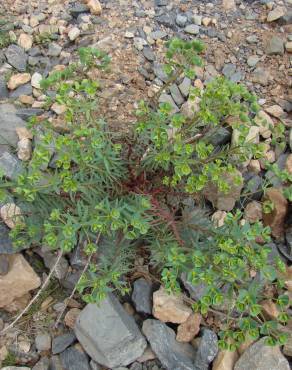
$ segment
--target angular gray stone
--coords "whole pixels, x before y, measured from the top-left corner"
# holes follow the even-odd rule
[[[179,89],[176,84],[174,84],[170,86],[170,92],[173,99],[175,103],[179,106],[183,104],[184,103],[184,99]]]
[[[50,362],[50,360],[46,357],[42,357],[34,366],[32,369],[33,370],[49,370]]]
[[[5,76],[0,76],[0,100],[7,99],[9,95],[9,92],[7,88]]]
[[[76,337],[73,332],[70,332],[53,338],[52,343],[52,351],[53,355],[58,354],[62,352],[67,348],[73,343],[76,341]]]
[[[188,20],[188,18],[186,16],[178,14],[176,18],[176,24],[181,27],[184,27],[186,24]]]
[[[157,62],[154,62],[153,65],[153,71],[157,78],[158,77],[161,81],[166,82],[167,82],[169,78],[163,69],[163,65]]]
[[[91,370],[91,368],[89,364],[88,357],[85,353],[80,351],[73,347],[70,347],[60,354],[60,359],[62,364],[65,369],[76,370]]]
[[[20,86],[16,89],[10,92],[9,97],[9,98],[14,99],[18,98],[22,95],[31,95],[32,93],[32,88],[31,83],[28,83]]]
[[[20,46],[13,44],[11,44],[7,49],[5,52],[5,55],[9,64],[20,72],[25,72],[26,69],[28,56],[26,55],[24,51]]]
[[[181,275],[181,280],[185,288],[189,293],[191,298],[195,300],[200,300],[204,295],[207,289],[207,285],[206,285],[203,283],[196,285],[191,284],[187,279],[186,273],[184,271]]]
[[[6,178],[14,180],[21,173],[22,169],[22,165],[20,161],[14,156],[7,152],[4,152],[0,157],[0,170]]]
[[[213,361],[216,356],[218,352],[218,342],[217,335],[212,331],[208,329],[204,329],[203,331],[203,335],[201,336],[199,346],[196,353],[195,364],[196,367],[201,370],[208,370],[209,366],[209,364]]]
[[[147,46],[143,48],[143,54],[146,59],[151,62],[153,62],[156,58],[155,59],[155,55],[154,53],[150,47]]]
[[[102,365],[112,368],[119,366],[126,366],[134,361],[143,354],[147,344],[138,327],[134,320],[123,308],[117,299],[111,294],[98,305],[94,304],[89,304],[83,309],[76,322],[75,327],[75,333],[80,343],[93,360]]]
[[[175,338],[175,331],[165,324],[157,320],[149,319],[143,322],[142,330],[151,346],[154,353],[155,353],[162,364],[167,370],[198,370],[200,369],[195,367],[194,363],[196,352],[194,348],[190,344],[177,342]]]
[[[192,35],[196,35],[199,34],[200,30],[200,26],[193,24],[189,24],[191,25],[187,25],[184,30],[187,33]]]
[[[191,86],[191,81],[188,77],[184,77],[183,81],[179,84],[179,87],[178,85],[180,91],[184,97],[187,97],[189,95],[189,91]]]
[[[62,280],[66,277],[69,267],[68,261],[67,261],[65,257],[61,257],[60,261],[57,266],[54,273],[57,279]],[[45,252],[43,256],[45,266],[49,269],[50,269],[54,266],[57,259],[57,258],[58,257],[50,252]]]
[[[87,5],[80,2],[74,2],[74,4],[70,7],[69,11],[71,15],[75,18],[76,18],[81,14],[85,14],[83,13],[89,12],[89,9]]]
[[[3,152],[9,151],[10,147],[16,147],[18,140],[17,133],[16,135],[15,129],[18,127],[25,127],[26,125],[24,121],[16,115],[16,108],[11,104],[1,104],[0,107],[0,154],[5,153]]]
[[[136,309],[137,312],[145,314],[151,314],[152,312],[152,297],[153,289],[152,284],[147,281],[146,279],[142,278],[140,278],[134,282],[134,286],[132,296],[132,300]]]
[[[279,346],[272,347],[265,345],[265,337],[248,347],[245,351],[241,356],[234,366],[234,370],[290,370],[289,364],[286,358],[282,354],[280,350]]]
[[[162,93],[159,98],[159,103],[166,103],[170,104],[172,108],[171,113],[173,114],[179,112],[179,108],[178,107],[175,103],[172,97],[169,95],[165,93]]]
[[[56,43],[54,42],[53,42],[49,44],[49,46],[47,54],[49,56],[55,57],[59,56],[62,50],[62,47]]]
[[[229,78],[235,73],[236,69],[236,65],[231,63],[227,63],[229,64],[225,64],[223,68],[222,72],[225,77]]]
[[[17,116],[26,121],[30,119],[32,116],[36,116],[40,115],[44,113],[44,110],[39,108],[20,108],[22,109],[17,109],[16,114]]]
[[[92,370],[102,370],[102,367],[94,361],[92,359],[90,362],[90,366]]]
[[[64,367],[63,367],[59,356],[55,355],[56,356],[52,356],[50,360],[49,370],[65,370]]]
[[[46,333],[42,334],[38,334],[35,339],[35,344],[38,351],[45,351],[50,350],[51,346],[51,337],[49,333]]]
[[[3,254],[0,254],[0,276],[3,276],[7,274],[9,270],[9,261],[7,255]]]
[[[272,37],[269,42],[266,49],[266,53],[269,55],[283,55],[284,53],[284,44],[283,39],[277,36],[272,36]]]

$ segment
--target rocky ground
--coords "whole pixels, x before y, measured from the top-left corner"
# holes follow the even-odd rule
[[[52,106],[50,111],[45,110],[45,98],[40,89],[40,80],[54,70],[73,61],[80,46],[93,46],[105,50],[111,57],[111,71],[102,78],[100,115],[116,130],[126,130],[135,120],[133,113],[139,99],[153,96],[156,88],[165,82],[165,75],[161,67],[164,41],[176,36],[188,39],[199,38],[206,44],[205,68],[198,68],[195,86],[201,88],[213,77],[222,74],[236,82],[241,82],[258,95],[262,109],[260,113],[272,126],[281,120],[286,127],[287,145],[283,152],[276,152],[270,146],[270,132],[263,128],[255,133],[255,139],[265,141],[267,159],[292,173],[292,89],[292,0],[235,1],[231,0],[200,1],[196,0],[121,0],[87,1],[53,0],[41,1],[7,0],[0,3],[0,166],[6,177],[11,177],[23,161],[29,161],[33,146],[33,139],[25,128],[27,119],[35,115],[48,116],[52,122],[58,121],[62,113],[61,106]],[[62,258],[48,287],[15,327],[0,336],[0,365],[2,369],[65,370],[127,369],[138,370],[194,370],[211,368],[215,370],[289,370],[292,357],[292,335],[283,349],[266,347],[262,340],[245,346],[236,353],[218,352],[217,335],[203,324],[201,316],[193,313],[180,296],[169,296],[156,283],[143,279],[143,260],[137,268],[132,293],[121,301],[110,295],[100,306],[90,305],[84,306],[76,297],[68,299],[86,261],[78,246],[73,253]],[[12,204],[2,206],[0,212],[3,222],[0,226],[0,330],[6,328],[17,313],[24,308],[45,279],[58,257],[44,247],[15,253],[7,232],[13,225],[8,213],[18,209]],[[265,222],[270,225],[274,236],[278,238],[274,253],[284,252],[287,265],[292,261],[292,228],[288,213],[288,204],[278,189],[281,184],[275,182],[268,196],[275,202],[276,210]],[[190,104],[187,100],[190,81],[184,80],[179,86],[175,85],[161,98],[187,114]],[[233,208],[238,196],[234,188],[233,200],[219,194],[208,196],[214,207],[213,219],[220,224],[227,211]],[[255,190],[272,173],[265,173],[261,161],[251,160],[243,174],[246,182],[253,185]],[[261,203],[255,198],[246,205],[244,217],[252,223],[263,218]],[[53,324],[66,306],[65,316],[56,329]],[[292,272],[291,267],[287,283],[289,295],[292,290]],[[266,311],[272,316],[276,314],[267,302]],[[186,284],[186,288],[192,296],[191,286]],[[11,145],[18,149],[11,152]]]

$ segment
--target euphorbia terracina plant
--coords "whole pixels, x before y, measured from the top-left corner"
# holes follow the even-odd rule
[[[173,113],[172,105],[159,102],[161,94],[173,83],[187,77],[194,80],[196,67],[203,65],[200,56],[204,48],[202,42],[173,39],[167,45],[165,70],[170,80],[157,93],[152,101],[140,103],[137,112],[137,125],[126,134],[113,133],[103,120],[97,118],[100,84],[88,78],[90,69],[97,68],[106,71],[109,67],[109,58],[99,50],[88,48],[79,49],[79,61],[60,71],[54,72],[42,82],[42,88],[56,91],[48,100],[48,106],[55,102],[66,106],[62,130],[58,133],[49,121],[38,122],[36,118],[29,123],[35,138],[33,157],[15,181],[2,180],[2,201],[13,198],[23,213],[23,221],[10,232],[17,248],[23,245],[45,245],[68,253],[81,244],[86,254],[94,256],[89,268],[80,280],[78,288],[86,302],[99,302],[110,290],[129,291],[126,276],[133,268],[135,257],[142,255],[149,263],[151,274],[161,280],[167,290],[174,293],[181,290],[181,276],[183,272],[191,284],[203,286],[203,292],[196,302],[186,297],[194,309],[205,315],[218,315],[220,322],[220,347],[234,349],[248,338],[257,339],[261,334],[267,335],[269,344],[284,343],[286,336],[281,330],[287,321],[288,296],[283,293],[282,275],[286,268],[279,258],[270,263],[269,229],[258,223],[241,223],[242,212],[229,213],[223,226],[215,228],[201,206],[205,187],[212,184],[225,193],[231,189],[225,174],[234,175],[234,183],[239,184],[243,181],[237,169],[250,158],[260,158],[264,155],[261,145],[245,139],[258,109],[256,97],[245,88],[220,77],[212,80],[204,89],[191,88],[189,96],[190,114]],[[276,321],[266,320],[259,303],[266,298],[273,300],[278,306],[280,313]],[[216,143],[218,132],[223,129],[238,131],[238,145],[222,145]],[[271,296],[269,287],[276,287],[275,293]]]

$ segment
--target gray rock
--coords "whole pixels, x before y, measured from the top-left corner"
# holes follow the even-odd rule
[[[207,286],[204,284],[203,283],[196,285],[191,284],[187,279],[186,273],[184,271],[181,275],[181,279],[183,284],[185,288],[189,293],[191,298],[195,300],[199,300],[203,297],[206,292]]]
[[[144,351],[147,345],[145,338],[142,336],[140,331],[134,320],[123,308],[117,299],[111,294],[98,305],[94,304],[89,304],[85,307],[76,321],[75,330],[75,334],[83,347],[93,360],[100,364],[111,368],[119,366],[126,366],[136,360]]]
[[[166,103],[170,104],[172,108],[171,113],[173,114],[179,112],[179,108],[178,107],[171,96],[165,93],[162,93],[159,98],[159,103]]]
[[[16,115],[16,109],[13,105],[9,104],[2,104],[0,107],[0,154],[2,154],[10,149],[11,146],[15,148],[17,144],[18,140],[17,133],[16,135],[15,129],[18,127],[25,127],[26,125],[24,121]]]
[[[229,78],[235,73],[236,69],[236,65],[229,63],[230,64],[225,64],[223,68],[222,72],[225,77]]]
[[[150,33],[150,37],[154,40],[162,39],[168,36],[167,32],[160,30],[156,30],[158,31],[154,31]]]
[[[93,370],[102,370],[102,367],[94,361],[92,359],[90,362],[90,368]]]
[[[62,352],[67,348],[73,343],[76,341],[76,337],[74,333],[72,332],[70,332],[53,338],[52,343],[52,351],[53,355],[58,354]]]
[[[67,261],[65,257],[61,257],[60,261],[57,266],[55,270],[54,275],[58,278],[56,279],[62,280],[66,277],[69,267],[68,261]],[[49,269],[51,269],[55,264],[56,260],[58,257],[52,253],[50,252],[45,252],[43,256],[45,266]]]
[[[25,72],[27,64],[27,58],[28,58],[24,51],[20,46],[13,44],[11,44],[7,49],[5,52],[5,55],[9,64],[20,72]]]
[[[273,347],[265,345],[265,337],[264,337],[246,349],[234,366],[234,370],[290,370],[289,364],[286,358],[282,354],[278,345]]]
[[[154,74],[162,81],[165,82],[167,82],[169,78],[165,72],[162,65],[160,63],[156,62],[154,62],[153,67]]]
[[[51,346],[51,337],[49,333],[46,333],[42,334],[38,334],[35,339],[35,344],[38,351],[46,351],[50,350]]]
[[[20,86],[16,89],[11,92],[10,91],[9,98],[14,99],[18,98],[22,95],[31,95],[32,93],[32,87],[30,83],[28,83]]]
[[[156,6],[161,7],[159,6],[164,6],[168,5],[169,1],[170,0],[154,0],[155,7]]]
[[[188,19],[186,16],[178,14],[176,18],[176,24],[181,27],[185,27],[186,23],[187,23]]]
[[[175,103],[179,106],[183,104],[184,102],[184,98],[181,93],[177,85],[175,84],[174,84],[170,86],[170,92],[173,99]]]
[[[7,274],[9,270],[9,261],[7,255],[3,254],[0,254],[0,276],[3,276]]]
[[[5,76],[0,76],[0,100],[7,99],[9,95],[9,92],[7,88]]]
[[[49,370],[67,370],[63,368],[61,361],[59,356],[52,356],[50,360]]]
[[[143,322],[142,330],[151,346],[154,353],[155,353],[162,364],[167,370],[200,370],[194,366],[195,350],[190,344],[177,342],[175,338],[175,331],[165,324],[157,320],[149,319]]]
[[[188,77],[184,77],[183,81],[179,84],[179,87],[178,85],[180,91],[184,97],[188,97],[190,88],[191,86],[191,81]]]
[[[289,143],[290,149],[292,152],[292,128],[290,128],[289,135]]]
[[[252,44],[257,44],[258,42],[258,37],[255,35],[251,35],[250,37],[249,35],[246,39],[247,43]]]
[[[164,25],[166,27],[173,28],[175,25],[175,18],[172,14],[168,13],[169,14],[164,14],[160,16],[156,17],[157,22],[160,24]]]
[[[244,79],[244,73],[242,71],[238,71],[234,73],[230,78],[231,81],[235,83],[237,83],[242,80]]]
[[[269,55],[283,55],[284,53],[284,44],[283,39],[277,36],[273,36],[270,40],[268,44],[266,49],[266,53]]]
[[[70,256],[70,265],[74,267],[81,268],[82,268],[86,265],[88,258],[84,253],[83,250],[85,246],[86,245],[82,244],[79,242],[77,246],[74,249],[71,255]]]
[[[152,295],[153,291],[152,284],[143,278],[140,278],[134,282],[134,286],[132,296],[132,300],[135,306],[137,312],[145,314],[151,314],[152,312]]]
[[[49,370],[50,362],[50,360],[46,357],[42,357],[34,366],[32,369],[33,370]]]
[[[10,179],[15,180],[22,171],[22,165],[20,161],[14,156],[7,152],[4,152],[0,157],[0,170],[6,178]],[[1,252],[4,253],[6,252]]]
[[[141,363],[137,362],[133,363],[130,367],[130,370],[143,370],[143,367]]]
[[[155,54],[153,52],[151,48],[146,46],[146,47],[143,48],[143,54],[146,59],[151,62],[155,60],[156,58],[155,59]]]
[[[62,47],[56,43],[54,42],[53,42],[49,44],[49,46],[47,54],[48,56],[57,57],[59,56],[62,50]]]
[[[256,55],[250,55],[252,56],[248,57],[247,62],[248,66],[251,67],[255,67],[258,62],[259,62],[260,58]]]
[[[31,117],[40,115],[44,113],[44,110],[39,108],[23,108],[21,109],[17,109],[16,114],[17,116],[26,121],[30,119]]]
[[[265,176],[268,181],[273,185],[273,187],[279,188],[279,187],[283,186],[283,183],[281,179],[271,170],[270,170],[266,172]],[[280,155],[276,162],[277,167],[281,170],[284,170],[285,168],[286,161],[289,154],[288,153],[284,153]]]
[[[80,351],[73,347],[70,347],[60,354],[60,359],[62,364],[65,369],[76,370],[91,370],[88,359],[88,357],[85,353]]]
[[[216,356],[218,352],[218,342],[217,335],[212,331],[208,329],[204,329],[202,337],[200,339],[199,345],[196,353],[195,364],[196,367],[201,370],[208,370],[209,366],[209,364],[213,361]]]
[[[215,146],[222,145],[223,145],[229,142],[231,138],[231,133],[227,128],[223,127],[218,127],[214,132],[213,134],[211,131],[210,136],[206,135],[206,137],[211,144]]]
[[[263,86],[264,86],[268,85],[269,81],[270,81],[271,77],[269,70],[266,69],[261,67],[257,67],[259,68],[256,68],[252,76],[252,78],[253,82],[258,83]]]
[[[69,9],[70,14],[75,18],[76,18],[81,14],[83,14],[89,12],[89,10],[88,6],[82,3],[78,2],[74,2],[73,6]]]
[[[292,10],[290,9],[283,15],[285,16],[282,16],[279,20],[278,18],[278,23],[281,25],[288,25],[292,24]]]
[[[184,29],[185,32],[192,35],[196,35],[199,34],[200,30],[200,26],[193,24],[189,24],[191,25],[187,25]]]

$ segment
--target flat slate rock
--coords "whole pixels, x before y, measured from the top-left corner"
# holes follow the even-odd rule
[[[145,314],[151,314],[152,312],[152,297],[153,291],[152,284],[143,278],[140,278],[134,282],[134,284],[132,296],[132,300],[135,306],[137,312]]]
[[[154,353],[155,353],[162,364],[167,370],[202,370],[195,366],[194,362],[196,354],[196,350],[188,343],[181,343],[175,340],[175,334],[174,330],[158,320],[150,319],[143,322],[142,330],[151,346]]]
[[[20,160],[11,154],[7,152],[4,152],[0,157],[0,170],[5,177],[12,180],[16,179],[18,175],[22,172],[23,168],[21,163]]]
[[[60,354],[60,359],[62,364],[65,369],[76,370],[91,370],[88,357],[85,353],[80,351],[73,347],[70,347]]]
[[[76,337],[73,332],[70,332],[53,338],[52,343],[52,352],[54,355],[62,352],[67,348],[74,342],[76,341]]]
[[[117,299],[110,293],[99,305],[95,304],[89,304],[83,309],[76,322],[75,329],[75,333],[79,341],[85,350],[95,362],[102,365],[110,368],[114,368],[120,366],[126,366],[134,361],[142,355],[147,345],[145,338],[142,335],[134,319],[124,309]]]
[[[5,55],[9,64],[20,72],[24,72],[26,71],[27,61],[28,57],[24,51],[20,46],[13,44],[9,46],[5,52]]]

